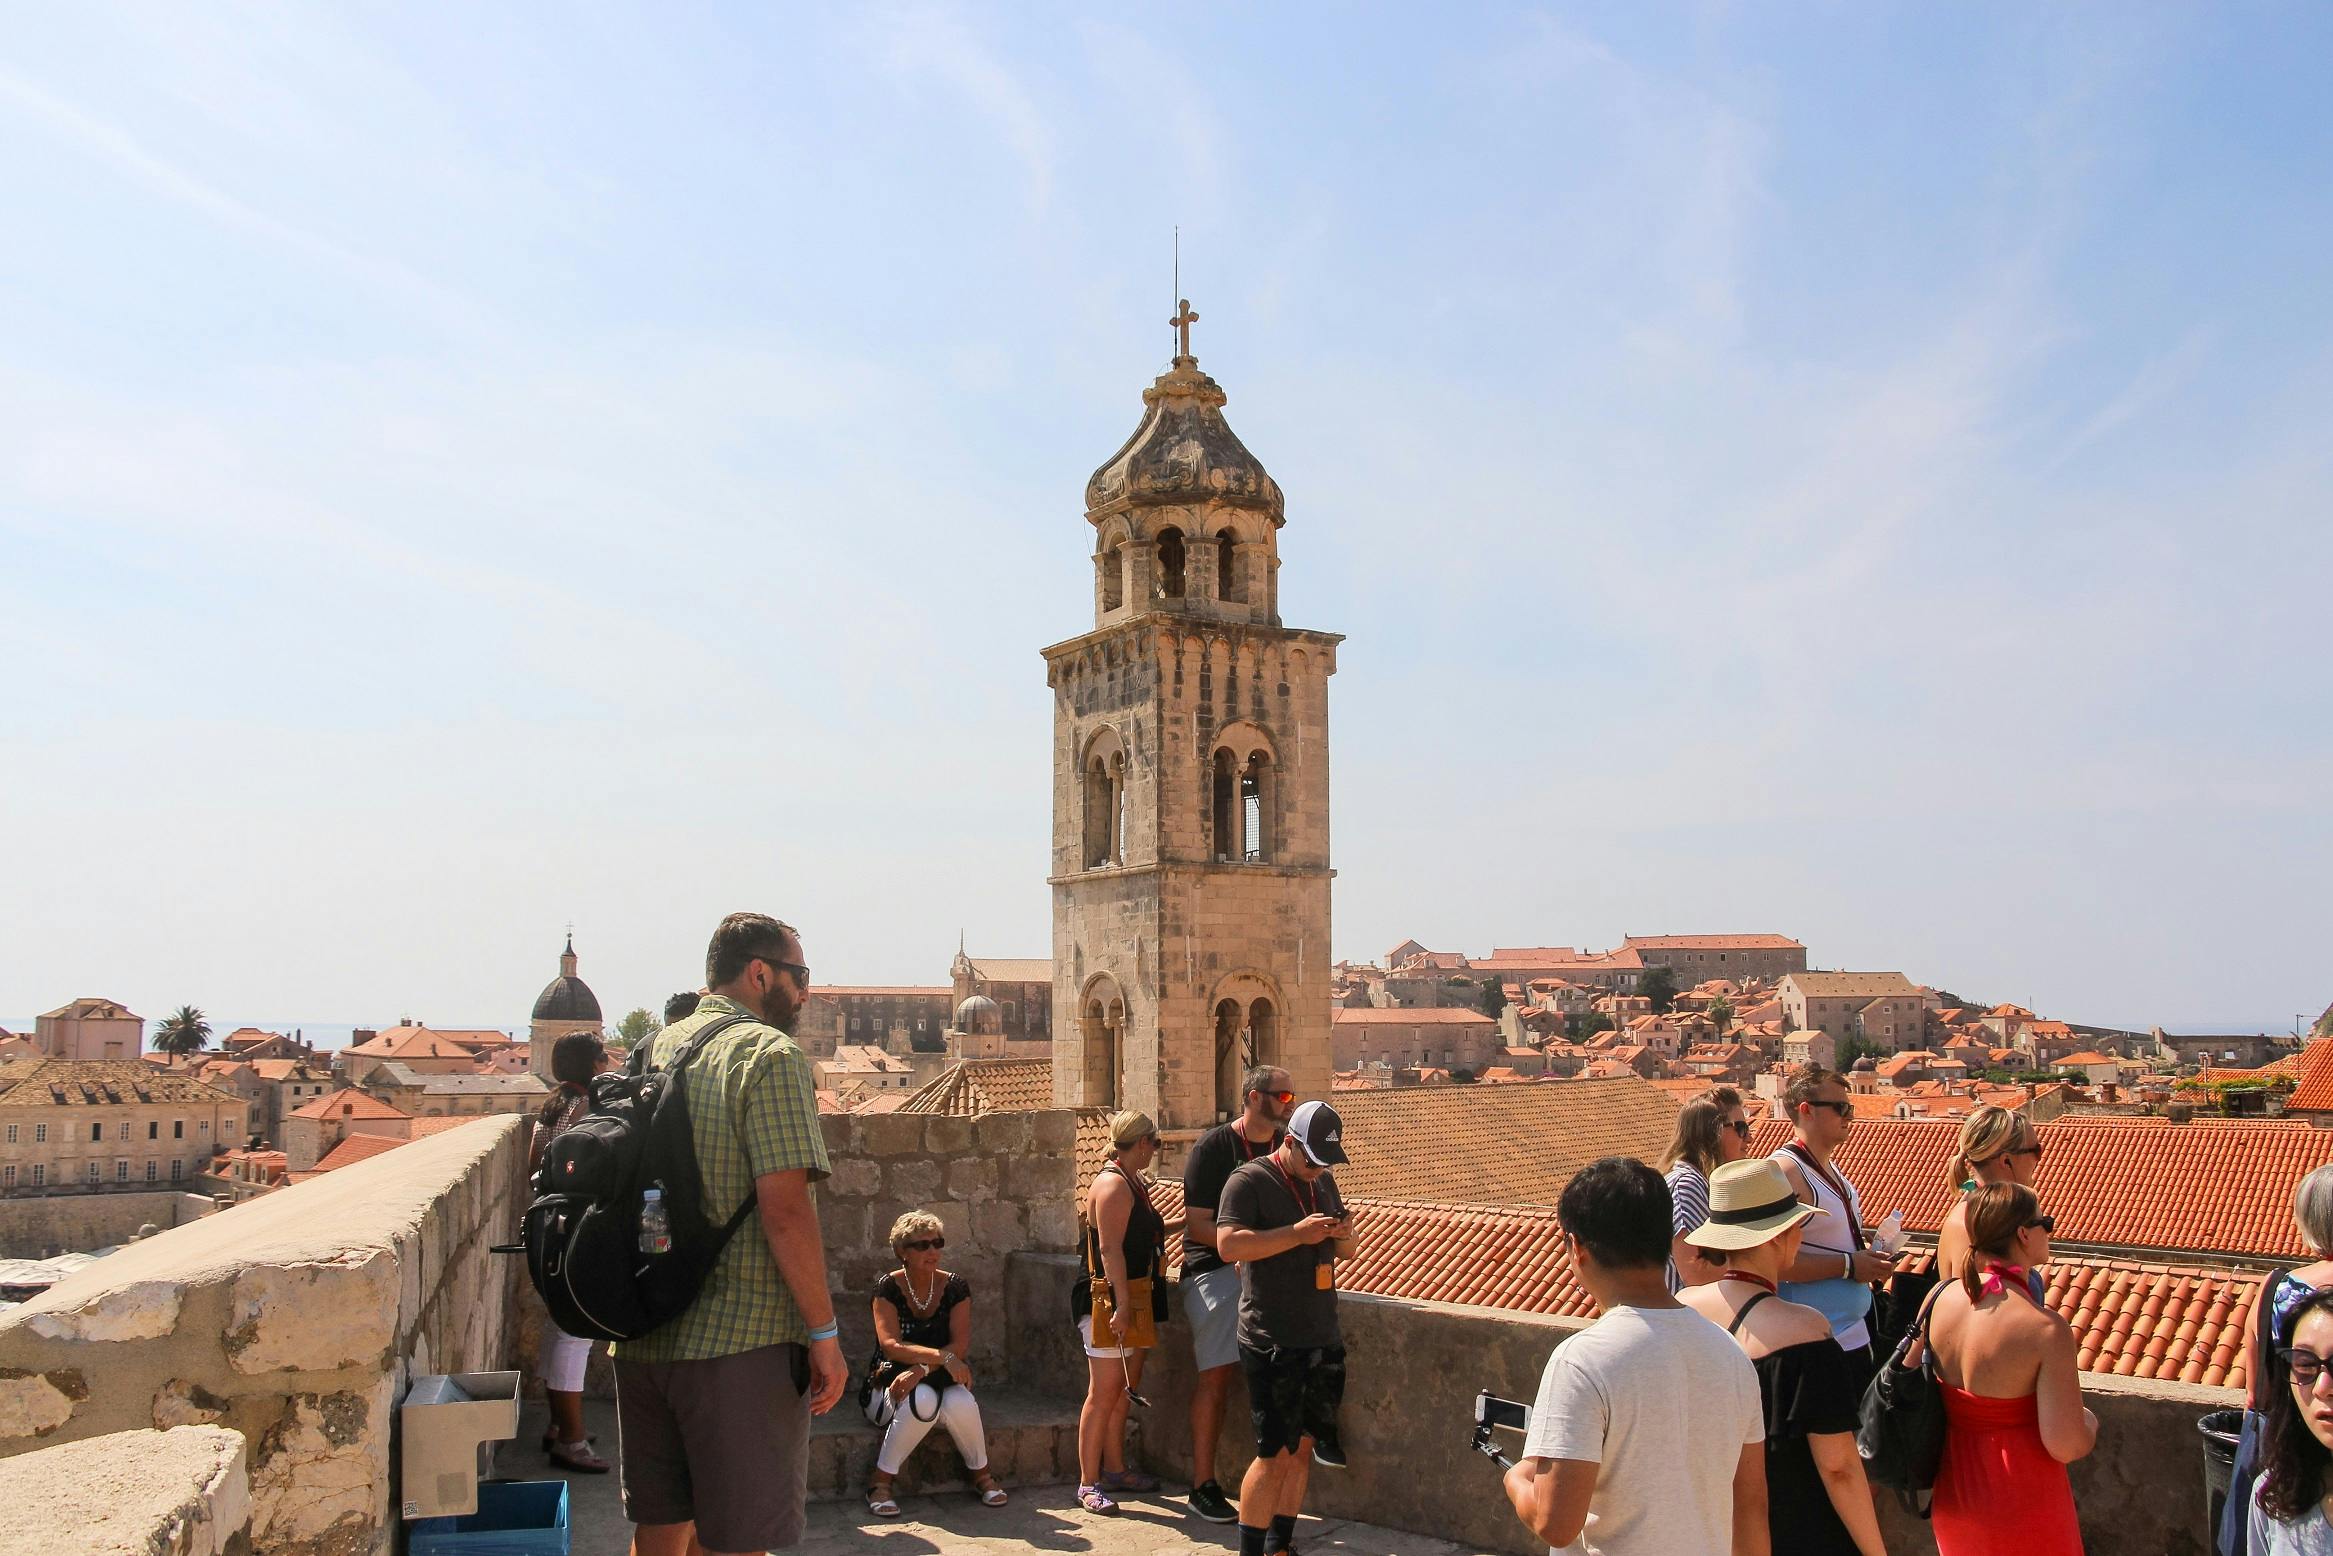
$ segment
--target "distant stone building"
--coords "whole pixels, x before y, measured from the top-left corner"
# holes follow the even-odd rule
[[[135,1061],[142,1054],[144,1020],[116,1001],[87,996],[37,1017],[33,1042],[45,1056],[68,1061]]]
[[[1031,1052],[1028,1045],[1051,1042],[1052,962],[1046,958],[971,958],[961,948],[951,966],[951,1000],[957,1006],[974,997],[985,997],[996,1004],[1002,1036],[1019,1053]]]
[[[1644,967],[1667,966],[1676,971],[1678,987],[1686,989],[1708,979],[1727,979],[1739,983],[1753,978],[1773,982],[1790,973],[1806,972],[1807,952],[1804,944],[1781,934],[1755,933],[1727,935],[1626,936],[1620,949],[1634,952]]]
[[[249,1116],[246,1102],[185,1072],[157,1069],[134,1057],[127,1060],[81,1061],[42,1058],[0,1062],[0,1195],[140,1190],[192,1180],[219,1149],[241,1144]]]
[[[1463,1068],[1477,1073],[1490,1066],[1507,1064],[1505,1038],[1498,1021],[1477,1010],[1455,1008],[1363,1009],[1346,1007],[1332,1012],[1332,1052],[1335,1069],[1348,1072],[1369,1064],[1409,1067]]]
[[[1054,1095],[1064,1105],[1142,1108],[1170,1132],[1195,1131],[1237,1111],[1239,1073],[1254,1061],[1285,1066],[1303,1095],[1326,1096],[1331,1083],[1328,685],[1340,637],[1284,627],[1277,606],[1278,532],[1286,521],[1281,490],[1223,420],[1224,393],[1187,352],[1188,309],[1183,350],[1147,391],[1141,424],[1086,486],[1086,517],[1094,532],[1093,630],[1043,650],[1053,699]]]
[[[2270,1062],[2278,1053],[2278,1039],[2270,1034],[2171,1034],[2158,1027],[2150,1032],[2150,1042],[2155,1053],[2183,1064],[2209,1064],[2226,1067],[2257,1068]]]
[[[570,932],[559,960],[560,973],[540,993],[531,1012],[529,1035],[529,1069],[548,1083],[552,1050],[558,1038],[575,1032],[602,1032],[604,1024],[601,1008],[595,994],[578,975],[578,962]]]
[[[481,1072],[424,1070],[395,1060],[372,1065],[361,1089],[412,1117],[479,1116],[499,1114],[529,1114],[538,1110],[549,1096],[550,1084],[531,1073],[513,1075]]]
[[[1919,1045],[1925,1034],[1924,995],[1899,972],[1794,972],[1783,977],[1777,991],[1787,1026],[1795,1030],[1821,1030],[1840,1045],[1853,1037],[1889,1052]]]

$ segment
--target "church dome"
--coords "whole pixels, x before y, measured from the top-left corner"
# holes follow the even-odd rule
[[[533,1022],[553,1022],[572,1021],[598,1023],[603,1019],[600,1005],[591,989],[577,974],[577,960],[570,936],[560,960],[561,974],[544,987],[534,1004],[531,1016]]]
[[[1089,518],[1120,507],[1200,504],[1214,500],[1267,513],[1276,525],[1284,525],[1284,496],[1275,481],[1232,431],[1220,412],[1228,397],[1213,378],[1198,371],[1194,358],[1178,355],[1172,368],[1142,393],[1147,411],[1126,444],[1089,479],[1085,500]]]
[[[976,994],[965,999],[956,1007],[953,1024],[956,1031],[978,1035],[997,1035],[1002,1033],[1002,1013],[1000,1007],[988,997]]]

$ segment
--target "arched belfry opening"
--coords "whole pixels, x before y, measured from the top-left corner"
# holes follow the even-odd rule
[[[1218,592],[1219,598],[1226,602],[1241,603],[1246,599],[1245,587],[1238,568],[1238,543],[1235,531],[1227,526],[1216,536]]]
[[[1117,1109],[1125,1094],[1122,1078],[1126,1013],[1123,995],[1115,981],[1105,975],[1092,981],[1082,997],[1080,1012],[1081,1066],[1084,1085],[1077,1106]]]
[[[1122,609],[1125,599],[1125,573],[1126,547],[1121,543],[1113,543],[1102,553],[1098,563],[1101,586],[1101,609],[1106,612]]]
[[[1260,980],[1248,975],[1235,980],[1237,987],[1227,987],[1214,1003],[1212,1027],[1215,1118],[1220,1120],[1235,1116],[1245,1103],[1239,1087],[1245,1072],[1259,1065],[1286,1068],[1279,1013],[1274,995],[1259,988]]]
[[[1179,600],[1186,596],[1187,548],[1183,531],[1170,525],[1160,532],[1157,542],[1159,569],[1157,590],[1160,599]]]
[[[1081,766],[1084,815],[1082,864],[1090,870],[1125,863],[1127,787],[1126,751],[1114,730],[1105,729],[1090,742]]]

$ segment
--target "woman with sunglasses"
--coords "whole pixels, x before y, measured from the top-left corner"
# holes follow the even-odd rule
[[[1970,1254],[1957,1281],[1940,1287],[1929,1311],[1928,1332],[1941,1384],[1948,1429],[1933,1498],[1933,1528],[1940,1556],[2078,1556],[2083,1546],[2066,1464],[2087,1456],[2096,1444],[2097,1419],[2081,1402],[2076,1341],[2068,1322],[2034,1299],[2026,1274],[2048,1262],[2054,1221],[2041,1213],[2033,1190],[2012,1182],[1979,1187],[1965,1202]]]
[[[2312,1290],[2291,1313],[2290,1343],[2280,1350],[2282,1380],[2267,1399],[2261,1438],[2262,1468],[2248,1505],[2248,1547],[2253,1556],[2320,1556],[2333,1549],[2333,1520],[2328,1519],[2328,1464],[2333,1462],[2333,1288]]]
[[[945,1425],[971,1475],[980,1501],[989,1506],[1003,1506],[1008,1496],[992,1475],[970,1366],[971,1294],[965,1278],[940,1268],[945,1241],[943,1223],[927,1212],[911,1211],[898,1218],[889,1234],[893,1252],[903,1263],[879,1282],[872,1301],[878,1358],[862,1388],[861,1402],[872,1424],[885,1430],[868,1491],[869,1509],[879,1517],[897,1517],[901,1511],[893,1493],[894,1476],[936,1423]]]
[[[1672,1248],[1666,1280],[1672,1296],[1686,1287],[1717,1281],[1722,1267],[1687,1240],[1708,1217],[1710,1177],[1718,1167],[1741,1159],[1748,1154],[1750,1130],[1740,1093],[1732,1087],[1717,1086],[1689,1100],[1680,1111],[1676,1132],[1661,1165],[1672,1198]]]
[[[2301,1242],[2314,1256],[2309,1264],[2275,1272],[2265,1280],[2243,1338],[2242,1364],[2247,1383],[2247,1406],[2232,1473],[2229,1497],[2217,1535],[2219,1556],[2255,1556],[2262,1547],[2249,1541],[2251,1490],[2265,1458],[2263,1444],[2268,1405],[2286,1390],[2283,1350],[2292,1344],[2299,1312],[2324,1287],[2333,1286],[2333,1166],[2319,1166],[2297,1183],[2292,1199],[2293,1220]]]
[[[1984,1185],[2007,1182],[2033,1187],[2043,1149],[2032,1123],[2022,1114],[1990,1104],[1974,1109],[1962,1128],[1957,1151],[1947,1164],[1947,1181],[1951,1189],[1962,1196],[1947,1213],[1939,1233],[1935,1266],[1940,1281],[1957,1281],[1969,1255],[1965,1197]],[[2037,1284],[2033,1293],[2038,1302],[2044,1293]]]
[[[1163,1276],[1164,1224],[1142,1175],[1156,1160],[1161,1139],[1151,1118],[1138,1111],[1121,1111],[1109,1120],[1112,1155],[1088,1189],[1082,1213],[1084,1268],[1081,1273],[1078,1329],[1089,1366],[1089,1389],[1079,1416],[1079,1503],[1088,1513],[1114,1513],[1118,1507],[1110,1492],[1156,1492],[1156,1478],[1124,1467],[1124,1437],[1129,1408],[1136,1400],[1146,1349],[1155,1344],[1160,1292],[1153,1284]]]

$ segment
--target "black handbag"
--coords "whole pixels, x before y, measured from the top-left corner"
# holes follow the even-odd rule
[[[1921,1307],[1918,1321],[1904,1335],[1866,1387],[1858,1412],[1857,1448],[1869,1482],[1895,1490],[1907,1500],[1934,1486],[1943,1453],[1946,1423],[1942,1386],[1928,1339],[1931,1313],[1940,1286]],[[1907,1355],[1916,1343],[1921,1350],[1918,1362],[1907,1362]]]

